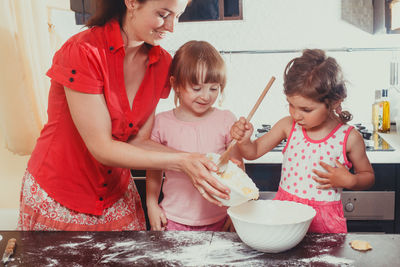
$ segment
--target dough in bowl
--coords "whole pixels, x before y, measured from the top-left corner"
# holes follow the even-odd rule
[[[259,190],[254,183],[250,177],[240,168],[236,164],[231,161],[229,161],[223,173],[218,173],[212,172],[213,176],[217,178],[220,182],[227,186],[231,191],[229,200],[222,199],[215,196],[216,200],[217,199],[226,206],[235,206],[243,203],[249,200],[259,198]],[[207,157],[217,164],[219,160],[220,155],[215,153],[208,153]]]

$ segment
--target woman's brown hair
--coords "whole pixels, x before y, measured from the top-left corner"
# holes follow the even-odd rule
[[[125,15],[126,11],[126,6],[124,0],[96,0],[96,13],[90,18],[86,24],[87,27],[102,26],[112,19],[117,19],[120,25],[122,25],[122,20]],[[142,4],[149,0],[135,0],[139,3]]]
[[[332,109],[335,104],[344,100],[347,96],[347,91],[341,69],[336,60],[331,57],[327,57],[324,51],[319,49],[307,49],[303,51],[302,56],[292,59],[287,65],[284,72],[284,93],[289,96],[298,95],[326,104],[327,108]],[[345,123],[352,119],[352,115],[347,111],[342,111],[339,107],[336,111],[342,122]]]
[[[226,69],[224,60],[218,51],[209,43],[205,41],[197,41],[190,41],[181,46],[176,52],[173,58],[170,68],[170,74],[174,79],[173,87],[175,91],[178,88],[184,88],[188,85],[192,86],[202,83],[216,83],[220,84],[221,94],[226,84]],[[204,79],[199,75],[203,69],[206,73]]]

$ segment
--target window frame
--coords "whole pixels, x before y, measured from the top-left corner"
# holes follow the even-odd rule
[[[195,22],[201,22],[220,21],[224,21],[239,20],[243,20],[243,0],[237,0],[238,4],[239,11],[239,15],[237,16],[227,16],[226,18],[224,11],[224,0],[218,0],[218,9],[219,14],[218,19],[214,19],[198,20],[195,19],[191,20],[179,21],[180,23]]]

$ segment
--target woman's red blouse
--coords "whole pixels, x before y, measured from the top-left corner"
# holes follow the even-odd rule
[[[90,94],[103,94],[105,98],[112,122],[112,135],[115,140],[126,141],[138,131],[155,109],[159,99],[168,97],[170,90],[168,79],[168,71],[171,60],[170,54],[159,46],[153,46],[149,51],[149,57],[147,69],[141,85],[134,99],[132,111],[129,104],[125,88],[123,67],[125,51],[118,21],[113,20],[102,27],[93,27],[71,37],[55,54],[52,66],[47,73],[51,80],[48,109],[48,121],[42,130],[28,164],[28,170],[35,178],[39,184],[50,196],[61,204],[75,211],[97,215],[101,215],[103,210],[122,197],[127,188],[130,177],[129,169],[106,166],[100,163],[91,155],[72,121],[65,95],[64,86],[73,90]]]

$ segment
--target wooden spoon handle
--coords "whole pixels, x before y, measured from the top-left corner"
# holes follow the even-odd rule
[[[268,83],[260,96],[247,117],[247,121],[249,122],[258,108],[265,96],[271,87],[274,81],[275,81],[275,77],[273,75]]]
[[[247,117],[247,122],[249,122],[258,108],[265,96],[268,91],[272,85],[275,80],[275,78],[273,75],[268,83],[260,96]],[[220,168],[228,162],[230,153],[232,149],[235,145],[237,142],[237,140],[235,138],[229,145],[225,152],[221,155],[220,159],[218,165],[217,163],[218,168]]]

